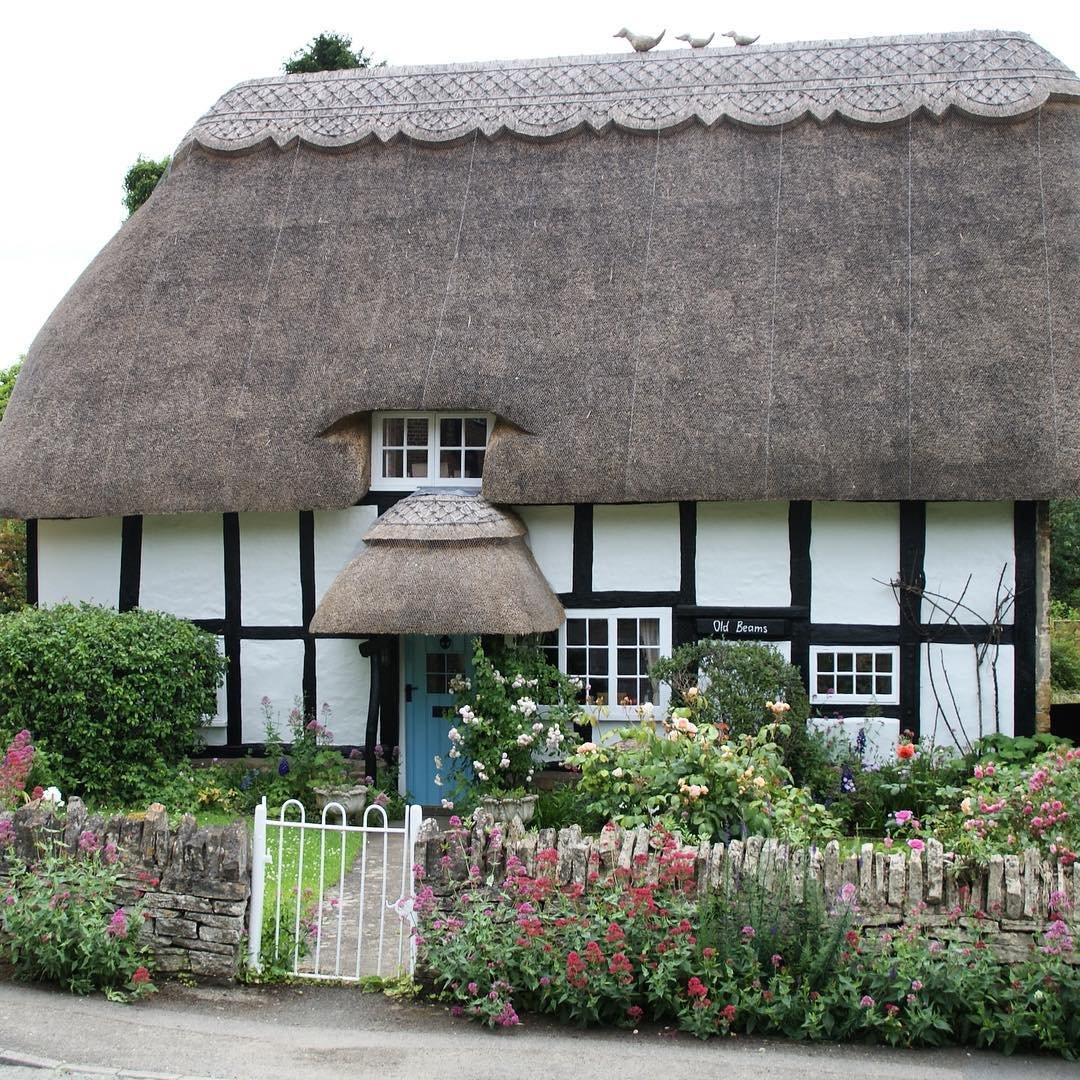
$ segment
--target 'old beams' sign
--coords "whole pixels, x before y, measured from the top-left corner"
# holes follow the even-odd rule
[[[697,633],[704,636],[730,640],[785,640],[790,638],[790,624],[788,619],[763,618],[750,615],[731,615],[717,618],[698,618],[695,623]]]

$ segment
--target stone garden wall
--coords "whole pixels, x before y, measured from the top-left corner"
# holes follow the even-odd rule
[[[1080,862],[1066,869],[1043,861],[1034,849],[994,858],[987,869],[959,865],[936,840],[927,840],[925,851],[877,852],[867,843],[858,854],[841,858],[839,842],[832,841],[822,847],[790,848],[774,840],[751,836],[747,840],[679,848],[693,867],[697,892],[731,893],[754,882],[771,893],[785,891],[798,902],[809,889],[819,889],[830,904],[847,882],[855,887],[855,922],[865,927],[888,928],[917,917],[931,938],[975,940],[984,935],[1004,961],[1019,961],[1028,955],[1050,921],[1051,893],[1064,895],[1074,924],[1080,908]],[[480,880],[502,881],[508,857],[517,856],[530,876],[537,875],[537,852],[555,849],[554,875],[560,885],[576,884],[587,890],[598,886],[619,870],[637,880],[656,882],[660,872],[660,840],[644,827],[629,831],[610,824],[599,836],[583,835],[578,826],[527,832],[517,820],[505,826],[441,832],[437,821],[427,820],[422,826],[414,860],[437,895],[449,897],[467,881],[478,882],[471,868],[480,870]]]
[[[246,822],[198,828],[192,815],[185,815],[177,829],[170,829],[166,810],[156,803],[144,815],[105,817],[89,815],[79,798],[70,798],[65,816],[55,817],[35,803],[0,815],[13,820],[16,854],[31,860],[44,843],[60,843],[77,858],[79,836],[85,831],[93,832],[103,846],[110,841],[117,847],[127,901],[139,893],[145,894],[149,916],[140,932],[154,953],[156,971],[164,974],[185,972],[207,981],[234,981],[240,961],[250,889],[250,844]],[[0,877],[4,868],[4,851],[0,848]]]

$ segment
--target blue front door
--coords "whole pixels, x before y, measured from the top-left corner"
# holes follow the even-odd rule
[[[413,802],[435,806],[449,796],[448,773],[452,763],[448,756],[450,745],[447,733],[454,724],[454,694],[449,687],[454,675],[467,675],[471,670],[470,642],[466,636],[448,636],[441,637],[407,636],[405,640],[405,733],[406,785]],[[435,784],[436,767],[434,761],[437,755],[442,761],[443,788]]]

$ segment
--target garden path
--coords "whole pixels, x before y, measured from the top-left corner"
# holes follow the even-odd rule
[[[299,963],[298,972],[327,978],[375,975],[394,977],[404,968],[410,947],[409,922],[400,917],[393,905],[402,897],[404,839],[401,834],[382,837],[375,833],[367,838],[351,866],[346,871],[343,884],[333,883],[324,893],[321,927],[317,942]],[[391,823],[391,828],[401,828],[403,823]]]

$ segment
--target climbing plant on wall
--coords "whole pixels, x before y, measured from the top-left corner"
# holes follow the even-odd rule
[[[8,519],[0,519],[0,612],[14,610],[24,605],[26,597],[26,563],[25,522]],[[12,366],[0,372],[0,421],[2,419],[24,359],[20,357]]]

